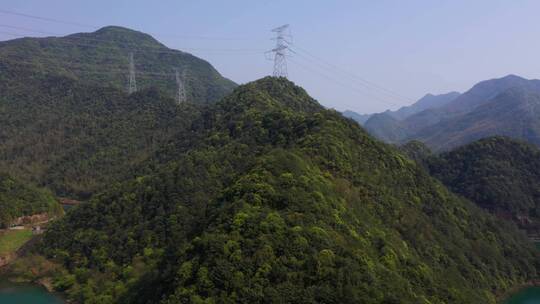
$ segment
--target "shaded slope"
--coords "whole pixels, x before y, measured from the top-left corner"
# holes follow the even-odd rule
[[[394,118],[386,112],[378,114],[374,114],[368,119],[364,125],[364,127],[370,134],[379,139],[386,142],[392,143],[396,143],[408,137],[408,131],[403,127],[401,122]]]
[[[186,131],[192,119],[198,115],[198,110],[193,106],[188,104],[181,106],[176,105],[175,101],[154,89],[146,89],[130,96],[114,88],[105,88],[92,86],[63,77],[34,77],[21,71],[17,74],[21,80],[20,88],[13,89],[9,83],[0,82],[0,90],[6,93],[0,97],[0,120],[2,124],[0,131],[0,168],[26,180],[49,187],[59,195],[75,196],[82,199],[86,199],[97,190],[126,175],[132,166],[146,159],[174,133]]]
[[[432,131],[431,127],[437,124],[451,121],[455,119],[459,119],[464,115],[487,103],[500,94],[512,88],[520,87],[530,91],[540,91],[540,81],[536,80],[529,80],[513,75],[509,75],[501,78],[488,80],[480,82],[464,93],[444,106],[436,109],[429,109],[413,115],[407,118],[403,123],[411,135],[410,139],[418,139],[417,133],[421,132],[428,133]]]
[[[478,139],[496,135],[501,135],[524,140],[540,146],[540,92],[533,91],[529,88],[525,87],[517,87],[508,90],[498,95],[487,103],[464,115],[456,118],[443,121],[433,126],[414,135],[414,137],[424,142],[429,146],[436,150],[448,150],[461,145],[466,144]]]
[[[532,91],[536,91],[540,90],[540,80],[530,80],[514,75],[507,75],[507,76],[500,78],[482,81],[475,85],[469,90],[463,94],[458,98],[444,107],[444,110],[451,112],[467,113],[484,104],[498,95],[512,88],[521,87]]]
[[[301,303],[494,303],[493,290],[503,290],[537,276],[538,253],[512,228],[477,209],[469,202],[456,197],[393,148],[375,141],[357,125],[333,111],[324,110],[300,89],[283,79],[266,78],[240,87],[201,116],[197,131],[205,139],[195,142],[189,150],[177,152],[175,159],[157,173],[142,177],[110,190],[72,212],[45,234],[43,252],[63,264],[69,270],[56,278],[55,285],[80,302],[167,303],[216,302],[221,303],[295,302]],[[183,143],[188,136],[175,139]]]
[[[534,146],[503,137],[494,137],[480,140],[450,152],[429,159],[428,166],[431,173],[451,189],[475,202],[481,207],[500,216],[514,221],[532,234],[540,234],[540,150]]]

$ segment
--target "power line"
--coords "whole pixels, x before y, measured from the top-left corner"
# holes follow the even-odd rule
[[[347,75],[348,79],[353,81],[371,90],[377,91],[394,99],[401,100],[406,100],[409,104],[413,100],[394,91],[367,80],[351,72],[337,66],[317,56],[295,44],[285,39],[291,36],[286,33],[288,25],[271,30],[276,33],[276,47],[270,52],[274,53],[274,75],[279,76],[287,76],[287,71],[286,52],[291,51],[307,60],[315,62],[319,67],[336,74],[338,73],[342,76]],[[158,46],[136,46],[123,43],[114,42],[115,45],[119,45],[121,47],[109,47],[101,45],[76,43],[65,39],[78,39],[82,41],[100,41],[108,43],[113,43],[113,42],[90,37],[84,37],[84,35],[76,36],[70,35],[54,41],[80,47],[90,47],[120,51],[119,48],[123,47],[135,52],[141,53],[177,54],[181,52],[165,48],[162,49]],[[5,14],[34,19],[43,21],[96,29],[101,27],[99,26],[33,15],[24,13],[0,9],[0,14]],[[228,54],[244,53],[261,54],[263,50],[247,49],[215,49],[181,48],[184,50],[189,50],[199,52],[204,52]],[[188,36],[177,36],[175,38],[190,39],[215,40],[248,40],[243,38],[233,37]],[[39,30],[7,25],[0,25],[2,27],[34,32],[49,35],[61,36],[63,34],[52,33]],[[18,34],[0,32],[11,36],[24,37]],[[155,36],[160,36],[164,37],[167,35],[153,34]]]
[[[276,33],[276,37],[272,39],[276,40],[276,44],[275,48],[270,51],[270,52],[274,53],[274,62],[273,77],[287,77],[288,75],[286,58],[287,54],[286,52],[288,48],[289,40],[288,42],[286,38],[291,36],[285,32],[289,29],[289,25],[287,24],[273,29],[272,32]]]
[[[112,75],[119,75],[117,74],[126,75],[126,69],[104,69],[100,65],[100,70],[95,70],[95,66],[91,69],[87,68],[82,68],[83,65],[77,66],[66,65],[58,68],[66,71],[64,72],[77,72],[89,74]],[[171,73],[152,72],[137,70],[136,73],[139,78],[142,76],[148,76],[148,78],[161,77],[171,79],[175,75]],[[16,62],[9,62],[9,64],[14,65],[32,66],[38,68],[43,68],[47,64],[41,64],[34,62],[30,62],[18,61]],[[46,71],[37,69],[39,70],[34,70],[38,73],[58,75],[58,71]],[[0,63],[5,62],[6,61],[0,58]]]
[[[381,102],[391,106],[399,106],[394,103],[388,101],[370,93],[349,85],[333,77],[323,73],[309,66],[307,66],[291,58],[292,59],[288,59],[297,66],[311,73],[314,73],[343,87],[349,90],[355,91],[360,96],[365,97],[366,94],[375,99]]]
[[[131,94],[137,91],[136,78],[135,66],[134,59],[134,55],[132,51],[129,55],[129,76],[128,89],[128,93]]]
[[[44,21],[62,24],[67,25],[73,25],[79,27],[97,29],[101,28],[102,26],[86,24],[58,19],[45,17],[29,14],[6,10],[0,8],[0,13],[3,14],[11,15]],[[244,37],[221,37],[217,36],[187,35],[169,35],[165,34],[153,33],[147,33],[157,37],[166,37],[183,39],[206,40],[261,40],[259,39],[255,39]]]
[[[129,44],[107,40],[87,37],[65,36],[63,37],[53,37],[56,39],[53,43],[59,43],[76,46],[93,48],[117,50],[120,48],[128,48],[137,52],[163,54],[173,54],[177,55],[184,51],[158,46],[142,46],[135,44]],[[202,52],[232,52],[262,54],[264,50],[260,49],[216,49],[194,48],[181,48],[184,50]],[[118,47],[107,46],[69,41],[68,39],[75,39],[92,41],[101,42],[109,44],[117,45]],[[20,38],[26,38],[26,36],[16,33],[0,31],[0,33]],[[46,33],[41,31],[29,30],[30,31],[42,33]],[[48,34],[58,35],[60,34],[47,33]],[[43,37],[33,39],[44,39]],[[0,27],[5,27],[4,25],[0,25]],[[8,27],[17,28],[10,26]]]
[[[364,86],[373,88],[393,98],[411,103],[414,102],[413,99],[404,96],[392,90],[391,90],[367,80],[351,72],[337,66],[321,58],[314,55],[310,52],[306,50],[301,48],[295,44],[292,44],[289,48],[292,52],[298,55],[303,56],[297,52],[302,52],[309,56],[315,60],[320,64],[327,66],[324,68],[339,73],[342,75],[346,75],[353,80],[356,81]]]
[[[58,20],[58,19],[44,17],[38,16],[22,13],[0,9],[0,13],[5,14],[13,15],[23,17],[35,19],[45,21],[63,24],[68,25],[73,25],[81,27],[92,28],[96,27],[92,25],[91,25],[74,22]]]
[[[328,68],[327,66],[319,64],[319,62],[295,52],[291,50],[295,55],[298,55],[297,58],[308,60],[311,67],[315,67],[320,69],[317,74],[326,76],[328,78],[330,74],[340,79],[341,84],[346,87],[361,91],[368,95],[391,106],[401,106],[397,104],[388,100],[389,97],[393,100],[397,98],[385,95],[384,94],[385,98],[382,98],[375,94],[379,93],[379,96],[381,92],[373,90],[373,88],[357,82],[350,78],[345,75],[339,74]],[[350,80],[350,84],[345,84],[345,82],[341,82],[343,80]],[[296,62],[298,66],[301,63]],[[309,69],[317,71],[313,68]],[[361,87],[357,87],[358,84]]]

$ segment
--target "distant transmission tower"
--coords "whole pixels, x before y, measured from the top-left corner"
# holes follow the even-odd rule
[[[128,93],[131,94],[137,91],[136,78],[135,66],[134,59],[134,55],[132,51],[129,55],[129,76],[128,89]]]
[[[184,82],[186,78],[186,70],[183,70],[182,75],[181,77],[178,67],[176,70],[175,68],[175,74],[177,86],[177,100],[178,104],[180,104],[186,102],[185,82]]]
[[[276,37],[272,39],[276,41],[276,47],[270,51],[273,55],[274,65],[273,76],[278,77],[288,77],[286,57],[289,41],[287,41],[287,38],[291,38],[289,31],[288,33],[289,25],[287,24],[276,28],[271,31],[276,33]]]

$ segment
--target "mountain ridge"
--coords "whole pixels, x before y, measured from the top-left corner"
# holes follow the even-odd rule
[[[126,89],[128,77],[129,54],[133,53],[138,88],[156,86],[172,97],[176,97],[177,87],[175,76],[175,69],[186,73],[184,83],[188,100],[195,103],[215,102],[230,92],[237,85],[220,75],[208,62],[185,52],[168,48],[149,35],[144,33],[116,26],[108,26],[91,33],[78,33],[62,37],[24,38],[0,42],[0,62],[4,71],[11,70],[15,73],[25,69],[37,74],[66,76],[99,86],[111,86],[121,89]],[[7,81],[11,79],[0,75],[0,79]]]
[[[156,171],[137,176],[101,194],[52,225],[45,235],[40,252],[64,267],[54,278],[55,285],[80,302],[99,300],[103,303],[160,303],[167,304],[198,301],[251,303],[271,300],[275,302],[315,302],[410,303],[427,302],[494,303],[493,289],[504,289],[537,276],[537,253],[513,227],[500,223],[467,201],[454,195],[394,148],[376,141],[355,123],[330,110],[323,109],[301,89],[285,79],[268,77],[239,87],[217,104],[209,106],[191,129],[201,136],[183,151],[170,151],[175,157]],[[184,144],[193,134],[185,133],[172,139]]]
[[[375,116],[371,123],[368,119],[364,124],[369,132],[385,142],[402,144],[412,140],[419,140],[423,142],[436,152],[446,151],[482,138],[500,135],[524,140],[540,146],[540,113],[537,109],[538,101],[537,97],[540,93],[540,80],[530,80],[511,74],[503,77],[491,79],[479,82],[470,89],[439,107],[433,107],[413,114],[402,120],[391,120],[382,116]],[[391,114],[387,111],[382,113]]]

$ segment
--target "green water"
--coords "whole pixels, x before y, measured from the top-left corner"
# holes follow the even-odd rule
[[[507,300],[504,304],[540,304],[540,287],[529,287],[515,294]]]
[[[43,288],[39,286],[26,284],[19,284],[8,282],[4,280],[0,280],[0,303],[3,304],[60,304],[65,303],[60,298],[48,292]]]

